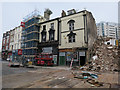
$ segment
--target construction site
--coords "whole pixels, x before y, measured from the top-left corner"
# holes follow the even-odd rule
[[[3,88],[120,88],[119,79],[119,74],[120,70],[118,66],[120,64],[118,60],[119,60],[119,50],[117,46],[109,45],[105,44],[105,42],[109,40],[109,38],[105,39],[106,38],[99,37],[97,41],[94,44],[93,52],[94,56],[92,57],[90,61],[83,66],[70,66],[72,67],[64,66],[58,66],[54,67],[46,66],[34,66],[34,69],[28,70],[27,72],[14,74],[12,75],[4,75],[3,78],[3,84],[2,82]],[[15,68],[17,69],[21,68],[22,70],[22,67],[18,67],[20,68]],[[9,81],[12,81],[10,84]],[[14,70],[15,72],[15,69]]]
[[[7,60],[2,62],[3,63],[2,78],[2,84],[3,88],[120,88],[120,80],[119,82],[120,72],[120,41],[119,39],[115,46],[108,42],[112,39],[108,37],[97,36],[97,30],[95,20],[91,12],[85,10],[78,12],[74,9],[68,10],[68,15],[63,9],[60,17],[52,19],[49,18],[52,13],[52,11],[47,8],[44,12],[44,16],[41,16],[38,11],[35,11],[25,17],[21,23],[22,30],[21,37],[19,35],[21,42],[21,47],[14,49],[14,37],[12,38],[13,42],[8,42],[8,44],[12,45],[11,56],[9,56],[13,58],[7,58],[8,55],[4,53]],[[6,50],[3,51],[7,52]]]

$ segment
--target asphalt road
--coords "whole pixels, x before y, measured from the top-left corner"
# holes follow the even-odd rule
[[[2,63],[2,76],[14,74],[24,73],[30,71],[34,71],[38,69],[39,68],[41,67],[34,68],[30,68],[20,67],[11,67],[7,66],[9,65],[9,62],[7,61],[1,61]]]
[[[97,86],[94,86],[94,87],[84,79],[80,79],[74,78],[73,74],[72,73],[73,71],[66,67],[44,67],[38,66],[34,68],[26,68],[22,67],[16,68],[12,68],[8,66],[9,62],[5,61],[2,61],[2,88],[92,88],[97,88]],[[101,73],[96,80],[98,80],[98,82],[102,82],[105,84],[99,88],[109,88],[113,83],[113,85],[118,83],[118,78],[117,73]],[[73,72],[78,72],[77,70]]]

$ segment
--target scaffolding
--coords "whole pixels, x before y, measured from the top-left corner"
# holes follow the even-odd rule
[[[34,10],[34,11],[25,17],[23,18],[23,22],[25,22],[25,28],[23,28],[22,33],[22,42],[21,47],[23,50],[23,55],[28,58],[32,58],[33,60],[33,56],[35,55],[36,52],[37,54],[37,48],[39,40],[39,26],[37,24],[39,23],[40,19],[41,15],[40,17],[40,12],[36,10]]]
[[[23,22],[25,22],[30,19],[34,17],[40,17],[40,13],[36,8],[35,10],[23,18]]]

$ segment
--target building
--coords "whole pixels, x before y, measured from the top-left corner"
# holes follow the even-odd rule
[[[95,20],[92,15],[92,13],[86,10],[85,10],[78,12],[77,13],[75,9],[68,10],[67,13],[63,10],[62,11],[61,16],[53,19],[50,19],[50,15],[52,14],[52,11],[48,9],[46,9],[44,13],[44,17],[38,14],[40,13],[36,10],[34,11],[30,14],[25,17],[21,23],[21,26],[19,26],[10,31],[11,33],[9,34],[10,36],[10,54],[12,51],[12,56],[9,56],[9,57],[20,59],[21,56],[24,57],[34,60],[36,53],[49,53],[53,55],[54,65],[70,65],[70,64],[73,59],[73,65],[83,65],[92,57],[93,53],[92,54],[93,46],[93,45],[97,37],[97,30],[95,22]],[[2,49],[5,53],[7,47],[9,44],[7,43],[4,44],[4,42],[7,42],[6,39],[8,35],[5,32],[3,39],[3,47]],[[19,50],[23,51],[22,52],[22,56],[21,53],[19,56]]]
[[[86,10],[81,11],[79,12],[75,12],[75,10],[70,10],[69,12],[68,10],[68,15],[64,16],[60,18],[61,22],[60,38],[59,53],[59,65],[70,65],[72,59],[73,57],[73,65],[83,65],[87,62],[86,61],[90,59],[90,54],[92,54],[91,50],[92,50],[93,43],[94,43],[97,37],[97,29],[95,23],[95,21],[93,17],[91,12],[89,12]]]
[[[11,61],[12,59],[12,54],[14,45],[14,41],[15,29],[11,30],[10,31],[10,49],[9,47],[10,57],[9,55]]]
[[[50,20],[40,23],[40,35],[38,49],[39,51],[37,52],[42,53],[49,53],[53,55],[53,57],[59,58],[58,57],[59,52],[58,54],[59,39],[59,18],[55,18],[55,19]],[[56,65],[58,64],[57,61],[54,61]]]
[[[119,38],[118,31],[119,33],[118,24],[117,23],[109,22],[101,22],[97,24],[97,35],[99,36],[108,37],[112,38],[117,39]]]
[[[39,16],[39,12],[36,10],[34,11],[25,17],[22,22],[24,25],[21,27],[23,27],[22,32],[22,37],[21,48],[23,53],[22,53],[24,57],[34,59],[35,55],[38,51],[38,47],[39,37],[39,28],[38,23],[44,21],[44,19],[40,14]]]
[[[20,26],[18,26],[14,28],[11,33],[11,44],[12,56],[12,60],[16,59],[20,59],[20,57],[22,56],[18,55],[18,50],[21,49],[21,41],[22,27]]]
[[[85,10],[80,12],[77,12],[73,9],[68,11],[68,15],[66,15],[65,11],[62,11],[62,16],[57,18],[45,21],[46,22],[39,23],[40,27],[40,34],[39,43],[38,47],[39,53],[51,53],[55,59],[54,58],[54,63],[57,65],[70,65],[72,58],[74,59],[73,65],[84,65],[86,62],[90,57],[90,52],[92,55],[92,48],[93,44],[97,37],[97,30],[96,26],[95,21],[91,13]]]
[[[2,58],[3,60],[7,60],[8,57],[9,59],[9,53],[10,41],[10,31],[7,31],[7,32],[3,34],[2,45]]]

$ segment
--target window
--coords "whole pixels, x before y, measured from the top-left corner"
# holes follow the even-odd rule
[[[50,41],[54,40],[54,34],[55,30],[54,29],[50,29],[49,32],[49,39]]]
[[[75,21],[74,20],[70,20],[68,21],[69,27],[70,32],[71,31],[74,30],[74,25]]]
[[[46,30],[46,25],[43,25],[43,30]]]
[[[42,39],[42,41],[46,41],[46,34],[41,35],[43,36]]]
[[[3,44],[5,44],[5,39],[3,39]]]
[[[41,37],[42,35],[41,40],[43,42],[47,41],[46,40],[46,25],[43,25],[43,29],[41,33]]]
[[[17,49],[19,49],[19,42],[18,45]]]
[[[54,23],[51,23],[51,29],[54,29]]]
[[[50,33],[49,41],[50,39],[50,41],[54,40],[54,32],[52,33]]]
[[[46,30],[43,30],[41,33],[42,38],[41,39],[42,42],[45,42],[46,40]]]
[[[18,35],[18,40],[19,38],[19,33]]]
[[[68,37],[68,42],[70,43],[75,42],[75,37],[76,33],[73,33],[72,31],[67,35]]]
[[[69,39],[69,43],[75,42],[75,35],[71,36],[70,35],[68,41]]]
[[[6,50],[8,50],[8,46],[6,46]]]
[[[74,23],[69,23],[69,29],[70,31],[74,30]]]
[[[7,36],[7,43],[9,43],[9,36]]]

